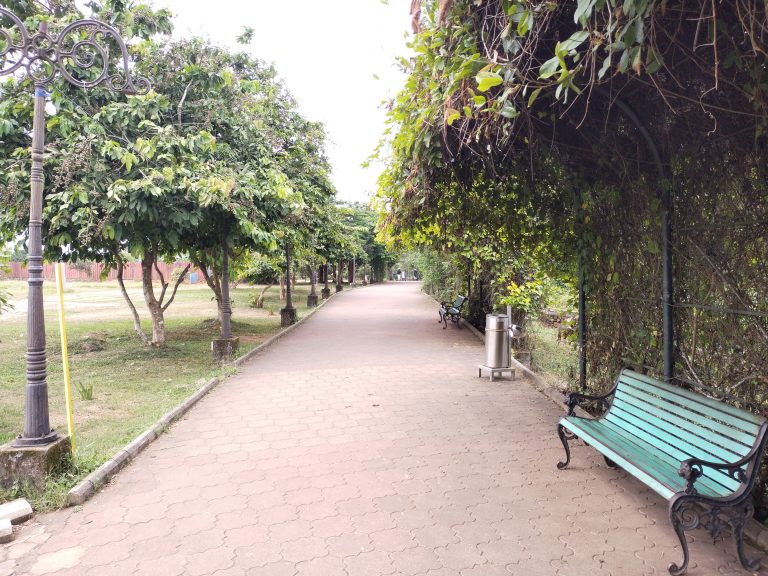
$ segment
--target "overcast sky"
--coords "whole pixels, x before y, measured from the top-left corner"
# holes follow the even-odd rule
[[[174,13],[175,37],[202,35],[218,44],[241,48],[234,40],[247,25],[256,31],[250,49],[253,56],[274,64],[289,90],[298,101],[302,112],[308,119],[324,122],[329,137],[328,152],[332,167],[332,179],[342,200],[366,201],[375,188],[380,165],[365,169],[361,166],[375,147],[384,129],[384,111],[380,103],[397,92],[404,80],[394,63],[397,56],[406,54],[405,35],[409,27],[410,0],[390,0],[387,5],[378,0],[298,0],[286,1],[264,0],[154,0],[155,7],[167,7]]]

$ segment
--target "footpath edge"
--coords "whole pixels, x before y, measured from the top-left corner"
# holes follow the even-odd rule
[[[67,506],[76,506],[81,505],[93,496],[103,486],[165,432],[175,422],[185,415],[206,395],[224,381],[228,377],[214,377],[182,402],[165,414],[151,426],[118,451],[107,461],[89,474],[67,493]],[[342,291],[331,295],[328,299],[322,301],[294,324],[275,334],[251,350],[226,365],[239,367],[267,349],[313,316]],[[353,288],[345,286],[346,291]]]

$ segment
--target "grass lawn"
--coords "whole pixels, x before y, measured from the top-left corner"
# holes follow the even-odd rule
[[[560,385],[564,383],[571,384],[578,378],[578,354],[574,344],[567,342],[558,342],[558,328],[545,325],[535,318],[528,323],[528,331],[532,353],[532,370],[549,382]]]
[[[133,438],[215,375],[226,375],[232,368],[216,366],[211,357],[210,342],[217,334],[216,305],[211,292],[205,285],[183,285],[166,314],[167,346],[162,349],[144,347],[133,330],[130,314],[115,282],[91,283],[70,282],[65,289],[65,297],[74,403],[74,414],[77,454],[73,470],[50,481],[44,494],[34,494],[20,487],[0,493],[0,501],[21,495],[31,498],[39,509],[63,506],[67,490]],[[5,443],[21,432],[23,424],[26,334],[26,282],[3,281],[0,285],[10,291],[15,309],[0,316],[0,443]],[[233,334],[240,337],[240,354],[247,352],[280,330],[279,289],[275,286],[266,293],[264,309],[249,308],[248,303],[260,287],[240,286],[233,290]],[[59,431],[67,431],[55,285],[48,281],[45,285],[45,305],[48,359],[48,378],[51,425]],[[142,318],[145,331],[151,330],[139,282],[126,283]],[[294,303],[301,318],[306,312],[307,285],[298,285],[294,293]],[[84,400],[77,388],[93,388],[93,400]],[[103,344],[104,350],[90,351],[88,344],[93,341]]]

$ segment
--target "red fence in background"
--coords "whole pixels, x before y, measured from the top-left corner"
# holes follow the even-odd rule
[[[101,263],[84,263],[72,264],[64,263],[66,281],[100,281],[104,267]],[[26,280],[28,276],[28,271],[24,263],[16,262],[9,263],[10,272],[6,274],[0,273],[0,277],[16,280]],[[141,264],[137,262],[125,263],[123,280],[141,280]],[[158,263],[158,267],[164,276],[166,281],[170,282],[174,269],[184,269],[188,262],[176,262],[172,264]],[[45,264],[43,273],[46,280],[55,280],[55,264]],[[117,276],[116,270],[112,269],[105,279],[115,280]],[[189,272],[194,272],[196,281],[201,281],[202,277],[196,268],[192,268]],[[157,271],[153,269],[153,280],[160,280]]]

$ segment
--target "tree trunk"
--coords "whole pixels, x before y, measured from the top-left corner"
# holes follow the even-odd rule
[[[343,266],[343,261],[339,260],[337,268],[336,288],[336,292],[339,292],[343,290],[343,280],[342,276]]]
[[[221,329],[223,320],[223,293],[221,285],[221,271],[217,269],[213,263],[209,266],[208,257],[199,257],[197,258],[192,258],[192,262],[199,268],[207,284],[214,294],[215,299],[217,303],[217,319]]]
[[[316,295],[316,281],[317,283],[316,269],[312,266],[308,264],[307,269],[310,282],[310,295]]]
[[[152,346],[161,347],[165,346],[166,338],[164,320],[164,312],[161,303],[156,297],[154,293],[152,275],[152,270],[156,263],[157,255],[153,252],[146,252],[141,261],[142,275],[142,283],[144,298],[152,320]]]
[[[280,293],[280,301],[285,301],[286,297],[285,276],[282,272],[280,275],[279,281]]]
[[[134,329],[144,345],[147,347],[150,343],[140,324],[140,318],[136,309],[129,295],[125,286],[123,277],[124,267],[124,263],[121,258],[118,258],[117,269],[117,279],[121,292],[129,307],[133,318]]]
[[[269,284],[263,288],[259,296],[256,301],[255,308],[263,308],[264,304],[264,301],[265,293],[274,285],[271,283]]]
[[[232,339],[231,320],[232,311],[229,290],[229,256],[227,244],[223,241],[222,248],[222,267],[221,280],[219,284],[221,288],[221,301],[218,308],[220,327],[220,335],[222,339]]]

